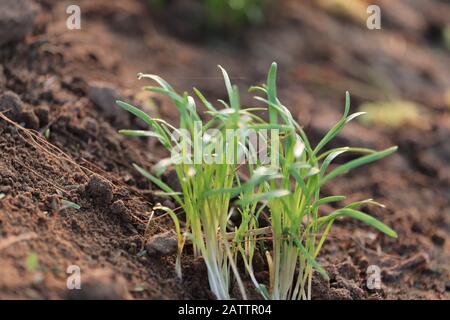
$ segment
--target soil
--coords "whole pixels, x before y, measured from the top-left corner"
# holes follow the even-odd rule
[[[344,176],[323,190],[324,195],[338,194],[351,195],[348,200],[372,198],[387,205],[386,209],[367,207],[365,211],[392,226],[399,234],[398,239],[390,239],[359,223],[345,220],[336,223],[320,257],[331,278],[328,283],[315,276],[313,295],[315,299],[450,299],[450,293],[450,84],[450,53],[441,36],[450,19],[450,5],[444,1],[372,1],[383,9],[383,30],[369,30],[361,22],[320,8],[317,1],[279,0],[271,9],[264,26],[250,27],[235,38],[211,38],[194,42],[171,31],[188,29],[189,19],[170,19],[171,26],[151,13],[145,1],[133,0],[111,2],[87,0],[76,1],[82,12],[81,30],[68,30],[66,9],[73,1],[30,0],[11,7],[11,14],[25,14],[6,21],[15,30],[0,36],[0,299],[63,299],[67,298],[106,299],[210,299],[204,264],[188,254],[183,259],[184,280],[178,280],[175,273],[174,241],[160,235],[173,236],[170,218],[157,216],[148,224],[152,206],[158,202],[172,203],[154,194],[155,189],[132,168],[133,162],[149,167],[165,154],[155,141],[124,138],[117,133],[118,129],[144,126],[112,103],[118,98],[138,104],[151,114],[176,122],[176,112],[169,102],[157,96],[143,95],[140,89],[146,83],[135,78],[138,72],[159,74],[181,91],[197,87],[211,98],[225,98],[224,86],[216,65],[221,64],[229,71],[234,82],[242,86],[262,83],[271,61],[279,62],[279,96],[316,142],[341,115],[345,90],[351,91],[353,111],[363,102],[396,97],[410,100],[422,105],[423,120],[397,128],[366,127],[356,122],[350,124],[332,144],[378,148],[399,145],[399,151],[393,156]],[[67,290],[67,268],[72,265],[81,267],[83,290]],[[366,283],[369,265],[379,266],[382,277],[382,289],[368,290]],[[81,208],[75,209],[65,201],[76,203]],[[34,255],[38,257],[38,263],[30,263]],[[266,277],[262,266],[259,277]],[[22,5],[30,10],[17,10]]]

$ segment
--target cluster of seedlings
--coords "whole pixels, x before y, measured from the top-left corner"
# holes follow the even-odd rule
[[[222,108],[218,109],[195,88],[195,93],[206,109],[207,121],[199,115],[194,98],[186,93],[179,95],[166,81],[155,75],[140,75],[158,82],[158,87],[146,87],[145,90],[166,95],[173,101],[179,112],[180,120],[179,129],[161,119],[152,118],[137,108],[125,102],[117,101],[120,106],[146,122],[152,130],[121,130],[122,135],[156,137],[168,151],[179,150],[176,154],[157,163],[151,173],[136,165],[136,169],[176,201],[185,213],[186,221],[181,223],[176,213],[170,208],[159,206],[155,208],[166,212],[173,219],[178,237],[177,273],[181,277],[180,256],[186,243],[192,243],[194,255],[202,257],[207,267],[210,289],[218,299],[230,299],[233,284],[237,284],[242,298],[248,298],[243,281],[243,275],[253,283],[256,290],[265,299],[311,299],[313,271],[327,279],[327,273],[318,262],[317,258],[335,220],[341,217],[348,217],[362,221],[391,237],[397,237],[396,231],[358,209],[365,205],[381,205],[370,199],[351,203],[324,215],[323,205],[342,201],[346,198],[340,195],[323,197],[320,191],[323,185],[355,168],[388,156],[396,151],[396,147],[380,151],[362,148],[343,147],[324,150],[327,145],[344,127],[347,123],[363,113],[350,114],[350,96],[346,94],[345,110],[342,119],[313,147],[304,131],[277,97],[276,75],[277,65],[273,62],[268,75],[266,84],[250,89],[265,96],[255,98],[264,104],[264,108],[242,108],[238,88],[232,84],[225,70],[221,68],[229,98],[228,102],[220,100]],[[257,157],[252,161],[238,162],[240,153],[251,151],[254,145],[245,139],[250,131],[255,131],[264,139],[267,150],[273,161],[266,163]],[[181,132],[189,132],[194,147],[209,151],[215,161],[195,161],[196,153],[191,153],[179,139]],[[254,257],[258,251],[265,257],[270,278],[263,283],[254,274]],[[159,178],[169,166],[174,168],[181,186],[181,192],[176,192]],[[346,163],[330,167],[334,159],[345,153],[353,153],[358,155]],[[237,130],[240,134],[226,143],[220,137],[226,136],[228,130]],[[263,110],[268,111],[268,122],[260,115]],[[269,131],[272,137],[261,133]]]

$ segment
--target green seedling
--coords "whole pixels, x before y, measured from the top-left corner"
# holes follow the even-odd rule
[[[241,108],[238,87],[232,85],[226,71],[221,68],[228,94],[228,102],[220,101],[224,108],[218,109],[195,88],[195,93],[206,109],[207,121],[200,117],[194,98],[187,94],[179,95],[168,83],[158,76],[141,74],[139,78],[149,78],[157,83],[158,87],[146,87],[145,90],[166,95],[172,100],[178,110],[180,117],[178,128],[161,119],[152,118],[134,106],[121,101],[116,102],[123,108],[146,122],[152,130],[121,130],[122,135],[156,137],[165,148],[171,152],[171,157],[162,160],[153,167],[153,173],[135,164],[136,169],[180,205],[186,214],[186,222],[182,231],[180,222],[174,210],[160,206],[153,209],[165,211],[173,219],[178,238],[177,273],[181,276],[180,256],[187,240],[192,243],[194,254],[202,257],[207,267],[210,287],[218,299],[230,299],[230,288],[234,280],[238,284],[242,298],[247,298],[237,261],[242,260],[246,270],[256,289],[265,299],[311,299],[312,273],[315,270],[324,277],[328,277],[317,258],[334,221],[342,217],[350,217],[361,221],[392,237],[398,236],[391,228],[359,210],[362,205],[380,205],[370,199],[352,203],[332,212],[325,213],[322,209],[325,204],[343,201],[345,196],[323,197],[320,191],[323,185],[355,168],[383,158],[395,152],[395,147],[380,151],[362,148],[341,147],[324,151],[329,142],[342,130],[347,123],[364,113],[350,114],[350,98],[347,92],[344,115],[314,148],[302,128],[293,118],[288,109],[282,105],[277,96],[276,77],[277,67],[275,62],[271,67],[265,86],[250,88],[264,93],[267,98],[257,97],[267,108]],[[253,130],[259,134],[268,128],[272,136],[261,135],[272,160],[268,165],[259,159],[242,163],[237,161],[241,152],[254,151],[254,146],[244,139]],[[253,259],[257,249],[265,253],[270,276],[268,283],[260,283],[254,274]],[[174,168],[181,186],[181,191],[171,189],[159,176],[169,167]],[[346,163],[332,167],[333,160],[340,155],[349,152],[361,155]],[[259,219],[263,214],[269,217],[269,226],[259,227]],[[260,117],[257,112],[269,109],[269,123]],[[224,142],[223,137],[229,137],[230,129],[234,134]],[[234,216],[239,217],[240,222],[233,223]],[[187,134],[191,139],[181,139]]]
[[[33,272],[36,271],[39,266],[39,259],[38,255],[34,252],[30,252],[32,253],[29,253],[26,259],[26,267],[29,272]]]
[[[82,208],[77,204],[73,202],[66,200],[62,199],[64,200],[61,200],[62,207],[61,205],[60,210],[71,209],[73,209],[78,210]]]
[[[45,130],[43,134],[46,140],[50,140],[50,135],[51,133],[50,128],[49,128],[45,129]]]
[[[135,115],[147,123],[154,130],[150,131],[134,130],[121,130],[120,133],[127,136],[139,136],[156,137],[167,150],[171,151],[172,157],[162,160],[153,167],[152,173],[137,165],[133,165],[139,172],[176,201],[183,209],[186,215],[185,233],[181,231],[180,224],[176,215],[172,210],[163,207],[153,208],[165,211],[172,217],[179,239],[179,255],[187,238],[192,243],[195,255],[200,255],[206,263],[211,290],[218,299],[231,299],[229,291],[232,279],[230,275],[234,274],[234,279],[238,281],[242,296],[246,296],[236,267],[237,251],[233,237],[239,237],[238,233],[231,234],[227,231],[229,227],[230,203],[233,197],[238,196],[245,188],[250,189],[249,184],[235,185],[240,181],[238,175],[239,165],[237,159],[240,155],[238,145],[239,135],[248,131],[258,118],[251,109],[241,109],[238,88],[232,85],[226,71],[221,68],[229,96],[229,102],[221,101],[223,109],[216,109],[198,90],[194,89],[198,99],[205,105],[210,121],[203,121],[197,111],[196,103],[193,97],[186,94],[180,95],[165,81],[156,75],[140,75],[140,78],[150,78],[158,83],[159,87],[146,87],[145,90],[166,95],[172,99],[180,115],[179,129],[162,120],[151,118],[139,109],[125,102],[118,101],[119,106]],[[172,189],[158,177],[170,166],[174,168],[181,186],[181,193]],[[181,277],[181,269],[177,258],[177,272]],[[189,136],[188,142],[175,138]],[[230,137],[228,143],[223,142],[223,137]],[[251,180],[250,184],[255,185],[256,181]],[[191,152],[190,147],[194,148],[194,153]]]
[[[317,262],[317,258],[334,221],[341,217],[348,217],[362,221],[391,237],[398,237],[394,230],[374,218],[358,210],[362,205],[380,205],[370,199],[352,203],[326,215],[320,208],[325,204],[345,200],[344,196],[321,197],[321,187],[327,183],[331,183],[335,178],[353,169],[388,156],[398,149],[394,147],[381,151],[359,148],[344,147],[323,151],[327,145],[345,126],[350,121],[364,113],[350,114],[350,95],[346,94],[345,110],[342,118],[323,138],[315,147],[311,146],[308,138],[300,125],[295,121],[287,108],[283,106],[277,96],[276,79],[277,66],[274,62],[270,70],[266,86],[260,89],[266,94],[267,98],[256,97],[268,106],[271,126],[280,124],[288,128],[279,145],[280,164],[278,168],[274,168],[281,178],[264,182],[264,193],[282,189],[290,191],[286,195],[270,199],[265,202],[270,212],[272,248],[266,253],[270,276],[269,292],[266,298],[273,299],[310,299],[313,269],[324,277],[328,277],[321,265]],[[343,164],[331,168],[332,160],[345,153],[356,153],[362,156]]]

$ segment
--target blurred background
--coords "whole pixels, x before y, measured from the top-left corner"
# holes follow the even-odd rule
[[[216,65],[221,64],[228,70],[234,81],[245,89],[251,85],[262,83],[272,60],[278,62],[280,71],[279,79],[280,97],[305,127],[312,126],[312,130],[323,131],[342,111],[345,90],[351,91],[353,110],[367,111],[368,115],[360,119],[360,124],[350,136],[357,142],[380,143],[384,139],[376,135],[384,133],[388,136],[402,141],[414,167],[443,181],[449,182],[449,170],[444,169],[450,152],[444,138],[448,137],[448,115],[450,108],[450,4],[446,0],[424,1],[417,0],[383,1],[349,0],[160,0],[130,0],[104,4],[99,1],[79,1],[82,19],[81,30],[67,31],[63,13],[67,4],[62,1],[41,1],[42,5],[53,7],[45,13],[53,18],[46,28],[69,46],[66,54],[74,56],[74,60],[91,59],[94,63],[87,61],[89,74],[102,80],[113,78],[135,93],[144,83],[136,81],[136,73],[141,72],[159,74],[180,90],[191,90],[195,85],[215,99],[224,97],[223,83]],[[381,29],[370,30],[366,25],[372,15],[367,12],[369,5],[379,5]],[[170,118],[172,108],[163,107],[158,111]],[[74,74],[87,71],[76,65]],[[111,67],[105,73],[95,65]],[[244,96],[244,102],[253,103],[249,96]]]

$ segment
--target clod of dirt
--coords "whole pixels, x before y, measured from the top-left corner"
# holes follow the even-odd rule
[[[353,279],[357,279],[359,275],[359,273],[357,269],[351,261],[346,261],[338,266],[338,271],[340,275],[346,279],[352,280]]]
[[[28,109],[30,110],[25,110],[21,115],[21,121],[24,122],[27,128],[36,130],[39,129],[40,124],[39,119],[33,111],[33,110]]]
[[[311,292],[313,301],[314,300],[329,300],[330,298],[330,294],[331,294],[329,281],[325,279],[321,276],[315,273],[315,275],[312,279],[312,292]]]
[[[91,117],[87,116],[82,121],[81,125],[76,125],[71,128],[71,129],[79,135],[82,140],[87,142],[90,138],[94,138],[98,136],[99,132],[99,126],[97,121]]]
[[[46,106],[41,106],[37,108],[36,108],[34,112],[39,120],[40,125],[43,126],[47,125],[49,122],[49,108]]]
[[[98,122],[94,119],[90,117],[85,117],[82,122],[82,126],[89,134],[93,136],[97,136],[99,132],[99,129]]]
[[[358,300],[363,299],[366,297],[365,293],[360,287],[355,280],[352,280],[346,279],[340,276],[336,276],[336,282],[331,285],[331,289],[335,289],[336,290],[331,290],[331,293],[336,293],[337,292],[341,293],[345,292],[342,290],[346,290],[345,297],[346,300],[349,295],[350,299],[353,299]],[[333,294],[331,294],[331,298],[334,299],[344,299],[344,297],[333,297]]]
[[[82,274],[81,283],[81,290],[68,290],[66,296],[67,299],[82,300],[128,300],[132,298],[128,291],[125,279],[116,272],[106,269],[98,269],[89,272],[87,275]]]
[[[94,201],[97,205],[109,205],[113,198],[113,189],[111,184],[106,180],[97,175],[93,175],[90,180],[86,186],[85,190]]]
[[[327,272],[330,277],[330,281],[326,280],[315,271],[313,275],[312,298],[321,300],[326,299],[341,300],[362,299],[366,298],[366,293],[361,288],[359,284],[362,281],[357,268],[350,260],[337,265],[328,265],[326,268]]]
[[[6,92],[0,96],[0,112],[6,111],[10,114],[12,118],[15,118],[19,116],[24,110],[24,105],[21,99],[18,95],[13,92],[9,91]]]
[[[23,122],[27,128],[34,129],[38,129],[40,124],[39,119],[36,115],[32,109],[26,107],[19,96],[13,92],[8,91],[0,96],[0,112],[7,111],[6,115],[15,121],[21,123]]]
[[[10,42],[19,41],[30,32],[33,26],[34,20],[37,14],[37,9],[33,1],[27,0],[2,0],[0,3],[0,46]]]
[[[171,230],[166,232],[161,233],[154,236],[149,239],[145,247],[148,254],[170,255],[176,252],[178,244],[176,235],[174,231]]]
[[[118,125],[127,125],[129,116],[127,112],[122,109],[116,104],[116,100],[120,100],[120,96],[116,88],[112,85],[108,83],[96,81],[90,83],[88,89],[88,94],[89,98],[102,112],[113,124]]]
[[[122,200],[116,200],[110,207],[111,213],[118,216],[125,221],[130,221],[130,217],[129,214],[128,209],[125,204]]]
[[[347,289],[343,288],[330,288],[329,293],[328,299],[333,300],[352,300],[352,297],[350,293]]]
[[[14,172],[11,171],[5,164],[1,163],[0,164],[0,185],[5,186],[9,185],[13,185],[13,178],[15,177]]]

